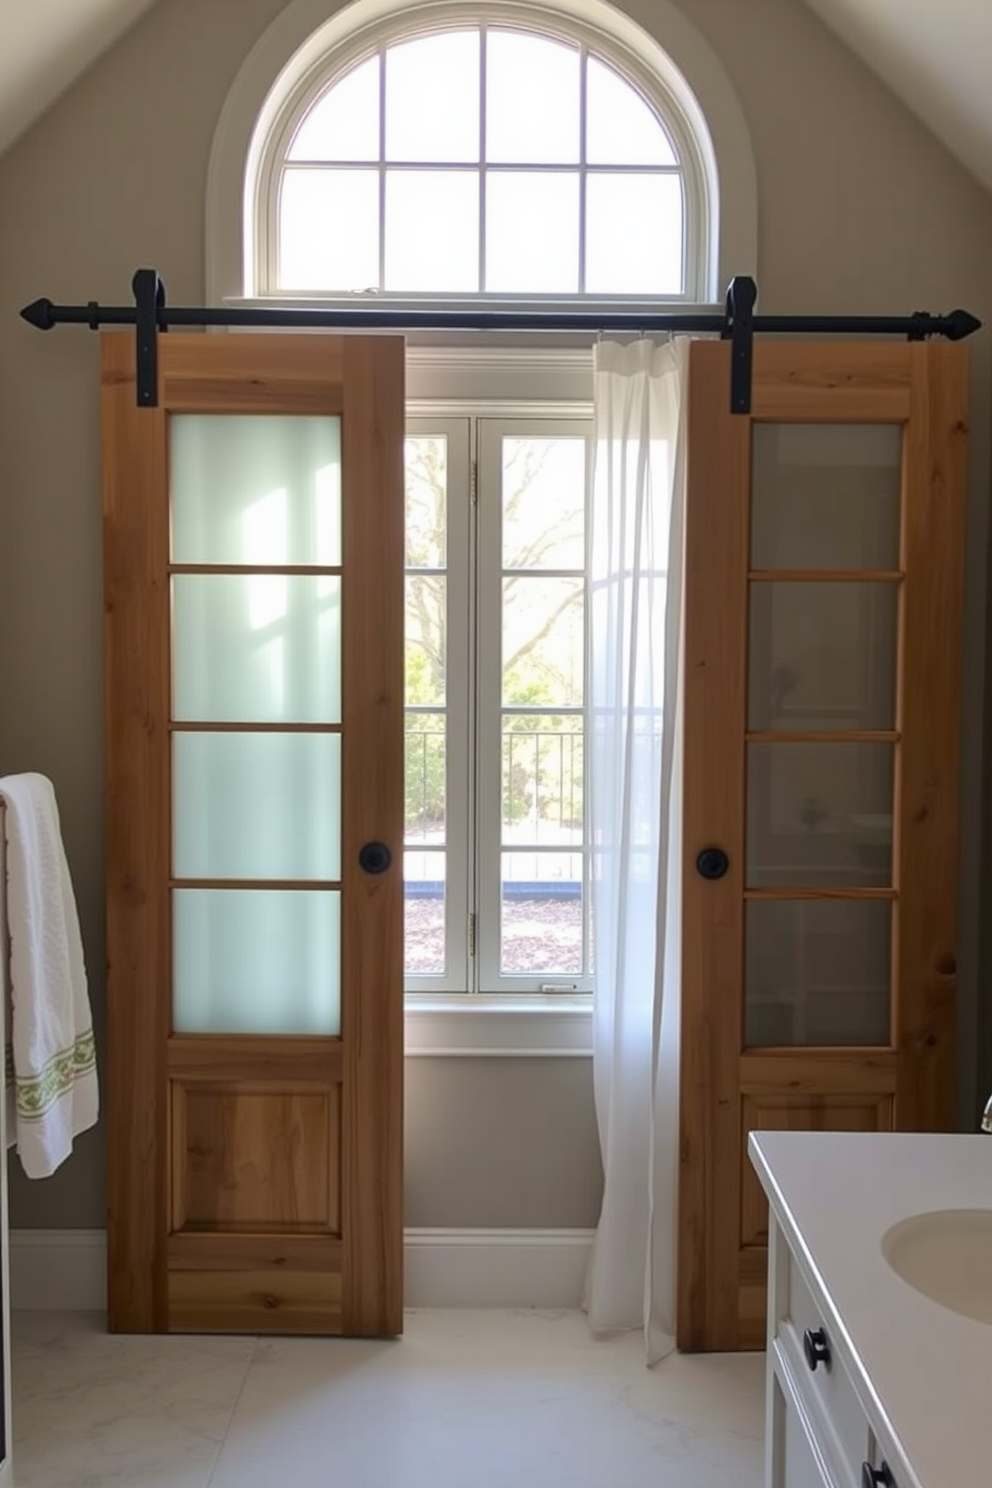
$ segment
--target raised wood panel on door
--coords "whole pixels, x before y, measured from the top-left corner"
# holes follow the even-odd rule
[[[727,343],[697,342],[691,348],[688,397],[685,753],[677,1337],[684,1351],[762,1347],[764,1339],[766,1210],[746,1156],[746,1131],[766,1127],[856,1130],[949,1129],[953,1098],[958,735],[967,388],[966,352],[961,346],[895,343],[756,342],[751,417],[729,414],[730,349]],[[893,871],[890,887],[744,889],[746,742],[817,739],[812,731],[747,733],[748,595],[751,583],[783,578],[783,573],[750,570],[750,447],[754,421],[809,423],[898,423],[904,427],[899,570],[789,572],[789,581],[891,583],[899,589],[895,728],[847,732],[843,738],[891,745],[895,752]],[[889,1043],[880,1047],[747,1049],[744,1044],[745,910],[747,899],[822,900],[841,897],[893,902]],[[696,855],[710,845],[726,849],[731,865],[724,879],[707,883],[696,874]]]
[[[102,336],[105,519],[108,848],[108,1315],[112,1331],[248,1331],[388,1335],[402,1332],[402,834],[403,824],[403,342],[387,337],[168,335],[159,344],[159,408],[136,408],[133,334]],[[168,418],[182,413],[339,415],[343,458],[341,1037],[172,1034]],[[373,839],[393,849],[393,867],[375,878],[359,870],[358,848]]]

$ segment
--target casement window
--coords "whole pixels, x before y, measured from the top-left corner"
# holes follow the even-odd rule
[[[588,420],[518,416],[411,419],[407,436],[406,725],[406,971],[408,991],[575,995],[592,990],[588,823],[585,759]]]

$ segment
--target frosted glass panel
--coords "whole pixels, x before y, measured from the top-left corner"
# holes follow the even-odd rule
[[[748,745],[747,815],[747,881],[749,887],[885,887],[891,885],[894,746],[886,743],[752,743]]]
[[[759,730],[888,730],[895,726],[898,586],[894,583],[755,582],[751,585],[749,647],[749,728]]]
[[[748,1046],[819,1045],[883,1045],[889,1043],[891,902],[882,900],[751,901],[746,906],[746,964],[745,1041]]]
[[[898,567],[902,431],[899,425],[818,425],[758,423],[753,428],[752,465],[752,566],[759,569],[894,569]]]
[[[333,734],[180,732],[173,735],[174,872],[177,877],[255,879],[336,879],[340,878],[341,737]]]
[[[339,722],[341,714],[341,579],[329,576],[238,575],[176,575],[173,579],[173,717],[180,721],[303,722]]]
[[[174,1030],[178,1033],[318,1034],[337,1036],[340,1032],[340,894],[334,891],[184,890],[173,891]]]
[[[341,561],[341,487],[340,420],[335,417],[216,415],[174,415],[169,419],[172,552],[173,562],[244,565],[339,565]]]

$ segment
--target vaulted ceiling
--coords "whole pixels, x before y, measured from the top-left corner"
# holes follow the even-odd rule
[[[992,86],[988,83],[992,56],[992,0],[806,0],[813,10],[852,48],[988,189],[992,191]],[[0,0],[0,148],[2,152],[156,0]]]
[[[64,92],[155,0],[0,0],[0,154]]]

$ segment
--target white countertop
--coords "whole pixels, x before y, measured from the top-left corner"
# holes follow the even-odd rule
[[[900,1481],[900,1488],[978,1488],[992,1477],[992,1326],[957,1315],[916,1291],[892,1270],[881,1253],[881,1236],[896,1222],[927,1211],[962,1208],[992,1208],[992,1135],[959,1135],[767,1132],[750,1134],[748,1151],[786,1240],[828,1302],[823,1321],[854,1369],[852,1379],[866,1413],[887,1434],[910,1469],[910,1484]]]

